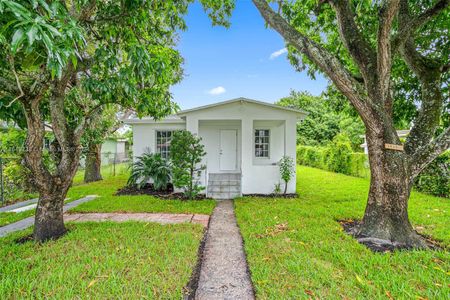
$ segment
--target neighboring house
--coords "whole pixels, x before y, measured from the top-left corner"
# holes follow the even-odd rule
[[[158,122],[150,118],[124,120],[126,124],[132,125],[133,135],[133,153],[136,158],[146,151],[160,153],[164,157],[168,157],[170,152],[170,141],[173,132],[179,130],[187,130],[202,138],[206,153],[203,162],[206,166],[206,170],[199,179],[201,185],[205,186],[208,196],[219,199],[235,197],[244,194],[271,194],[274,190],[275,184],[282,183],[279,172],[278,162],[285,154],[296,160],[296,130],[297,122],[305,117],[306,113],[298,110],[258,101],[244,98],[239,98],[231,100],[181,111]],[[289,182],[287,192],[296,193],[296,179],[294,174],[293,179]]]
[[[397,130],[397,134],[400,139],[401,140],[405,139],[408,135],[410,132],[410,130]],[[366,136],[364,135],[359,136],[364,139],[364,143],[359,146],[364,149],[364,153],[367,154],[368,154],[368,150]]]
[[[128,160],[129,145],[127,139],[122,139],[108,138],[102,143],[101,153],[101,157],[102,165],[112,164],[113,162],[120,163]]]

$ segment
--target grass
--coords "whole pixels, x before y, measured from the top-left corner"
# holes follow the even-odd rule
[[[300,166],[297,174],[298,178],[297,191],[300,196],[296,199],[272,199],[242,198],[235,202],[237,219],[244,239],[248,262],[257,295],[260,299],[338,298],[345,299],[438,299],[448,299],[450,292],[450,254],[444,251],[407,251],[381,254],[372,252],[343,232],[336,219],[351,218],[361,218],[364,211],[369,183],[367,179],[357,178]],[[413,192],[411,198],[409,208],[411,222],[422,232],[442,241],[443,245],[450,245],[450,203],[448,199],[439,198]]]
[[[182,289],[188,282],[197,258],[197,250],[204,231],[200,225],[188,224],[164,225],[134,222],[118,223],[102,222],[104,223],[72,223],[68,225],[70,232],[58,240],[39,245],[32,242],[17,244],[14,240],[31,232],[30,230],[16,234],[0,240],[0,299],[111,299],[119,297],[125,299],[172,299],[181,298]]]
[[[78,172],[74,179],[74,184],[67,194],[68,202],[76,200],[89,195],[99,195],[100,197],[92,201],[80,205],[72,209],[71,212],[152,212],[185,213],[211,214],[216,202],[212,200],[191,201],[171,200],[162,200],[148,195],[136,196],[114,196],[113,194],[120,188],[125,186],[128,176],[126,165],[116,165],[116,176],[108,172],[109,165],[105,169],[103,174],[104,180],[87,184],[82,184],[82,171]],[[18,213],[0,213],[0,227],[34,215],[34,210]]]
[[[129,164],[127,163],[119,163],[121,164],[117,164],[114,166],[113,164],[101,166],[101,172],[103,179],[110,179],[115,177],[118,176],[128,175],[129,168]],[[77,185],[84,184],[84,169],[80,168],[77,172],[73,179],[73,186]]]

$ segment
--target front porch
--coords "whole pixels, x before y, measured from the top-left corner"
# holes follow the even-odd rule
[[[187,122],[187,129],[201,137],[207,153],[203,161],[206,169],[200,180],[206,188],[206,192],[209,197],[224,199],[232,198],[251,193],[272,193],[275,185],[280,182],[279,171],[277,163],[284,155],[288,155],[287,146],[288,142],[286,137],[287,133],[286,126],[287,120],[262,120],[242,119],[238,120],[204,119],[198,119],[194,121],[190,118]],[[233,177],[232,182],[228,179]]]

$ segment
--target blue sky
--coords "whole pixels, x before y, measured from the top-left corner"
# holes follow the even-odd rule
[[[186,21],[188,28],[186,32],[181,32],[178,48],[185,60],[184,68],[185,72],[185,79],[171,89],[175,101],[184,109],[239,97],[245,97],[268,102],[274,102],[283,97],[288,95],[291,89],[298,90],[306,90],[315,95],[319,94],[325,89],[327,82],[323,77],[317,76],[316,80],[310,79],[305,72],[300,73],[295,71],[286,58],[286,53],[280,53],[276,58],[274,53],[285,47],[284,41],[274,30],[266,28],[263,19],[250,0],[237,0],[229,29],[212,25],[198,2],[190,6]]]

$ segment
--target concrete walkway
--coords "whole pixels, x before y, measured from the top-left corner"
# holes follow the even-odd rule
[[[236,220],[232,200],[219,201],[212,215],[207,235],[198,285],[195,298],[200,300],[207,299],[255,299],[254,295],[251,280],[247,271],[247,264],[243,246],[242,240]]]
[[[162,224],[192,223],[200,224],[206,227],[209,221],[209,215],[195,214],[181,214],[159,213],[78,213],[74,214],[66,214],[63,219],[67,222],[82,222],[95,221],[99,222],[104,221],[111,221],[120,222],[133,221],[154,222]]]
[[[38,198],[33,198],[35,199],[32,199],[15,203],[7,206],[0,207],[0,212],[7,212],[12,211],[19,208],[35,204],[38,202]]]
[[[0,237],[4,237],[10,233],[21,230],[23,230],[34,225],[35,218],[36,217],[33,216],[26,218],[17,222],[1,227],[0,228]],[[94,195],[90,195],[83,198],[76,200],[65,205],[64,206],[63,210],[65,212],[70,209],[81,204],[92,200],[96,198],[98,196]]]

